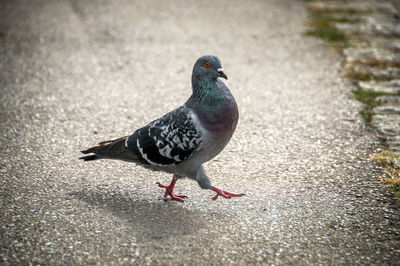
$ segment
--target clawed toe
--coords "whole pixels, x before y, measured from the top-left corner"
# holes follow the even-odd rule
[[[221,196],[227,199],[231,199],[233,197],[241,197],[245,195],[244,193],[235,193],[229,192],[225,190],[217,188],[213,186],[212,186],[209,188],[217,193],[212,199],[213,200],[217,200],[219,196]]]
[[[164,195],[164,201],[166,201],[170,200],[184,202],[184,199],[188,197],[185,195],[176,195],[172,193],[170,194]],[[169,199],[168,197],[169,195]]]
[[[188,197],[185,195],[176,195],[173,191],[176,181],[175,177],[173,179],[169,185],[167,186],[157,182],[155,183],[159,186],[157,187],[163,188],[165,189],[164,200],[165,201],[171,200],[175,201],[184,202],[184,199]],[[215,191],[216,195],[211,199],[216,200],[217,200],[219,196],[221,196],[227,199],[231,199],[233,197],[241,197],[245,195],[244,193],[234,193],[221,189],[212,186],[208,189]]]
[[[156,182],[157,185],[161,188],[166,188],[169,186],[164,185],[159,182]]]
[[[171,200],[180,201],[180,202],[184,202],[184,198],[188,198],[187,197],[186,195],[177,195],[173,193],[173,191],[176,180],[173,180],[170,185],[167,186],[162,184],[158,182],[155,183],[161,188],[163,188],[166,190],[164,196],[164,201],[168,201],[168,196],[169,196]]]

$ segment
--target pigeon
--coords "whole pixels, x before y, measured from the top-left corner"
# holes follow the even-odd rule
[[[229,89],[219,78],[228,79],[217,56],[207,55],[199,58],[194,64],[192,74],[192,93],[188,100],[181,106],[144,126],[136,130],[133,134],[113,140],[101,142],[96,146],[80,151],[84,154],[91,154],[78,158],[87,161],[102,159],[115,159],[134,163],[155,171],[161,171],[173,174],[172,182],[168,185],[156,183],[159,187],[165,189],[164,198],[183,202],[185,195],[178,195],[173,192],[177,180],[185,177],[196,180],[201,188],[215,191],[216,195],[211,199],[215,200],[220,196],[228,199],[232,197],[242,197],[244,193],[233,193],[213,186],[202,165],[216,156],[222,151],[231,138],[237,126],[239,115],[237,104]]]

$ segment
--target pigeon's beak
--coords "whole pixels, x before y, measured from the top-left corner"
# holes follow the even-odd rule
[[[222,68],[218,68],[220,69],[217,69],[218,74],[219,72],[219,77],[225,78],[227,80],[228,79]]]

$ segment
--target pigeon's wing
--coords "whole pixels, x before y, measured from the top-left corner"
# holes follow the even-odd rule
[[[189,108],[183,106],[150,123],[146,126],[137,130],[126,139],[125,146],[129,149],[133,149],[139,156],[142,163],[159,166],[176,165],[186,160],[196,151],[202,148],[202,131],[194,114]]]

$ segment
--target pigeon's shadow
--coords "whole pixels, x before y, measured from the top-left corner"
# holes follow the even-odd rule
[[[136,238],[140,241],[157,240],[167,239],[170,237],[192,234],[196,231],[204,227],[203,219],[198,219],[203,215],[199,213],[191,211],[185,208],[178,202],[165,202],[161,200],[158,202],[149,202],[141,201],[117,192],[107,193],[103,193],[87,191],[70,192],[66,196],[83,201],[89,205],[97,208],[101,208],[132,225],[131,230],[135,231]]]

